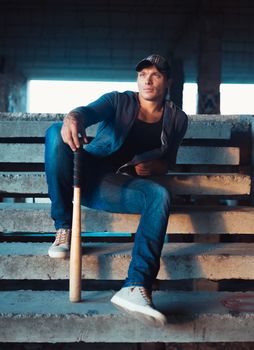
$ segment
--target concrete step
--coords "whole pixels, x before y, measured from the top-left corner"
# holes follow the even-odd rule
[[[194,146],[180,146],[177,157],[177,164],[205,164],[228,165],[238,165],[240,158],[240,152],[239,148],[235,147],[216,147]],[[10,163],[44,163],[44,154],[45,148],[44,144],[40,144],[36,143],[35,144],[15,143],[0,143],[0,156],[1,162]]]
[[[191,206],[185,207],[175,207],[172,212],[167,229],[167,233],[190,233],[215,234],[232,233],[246,234],[254,232],[254,222],[253,218],[254,212],[254,208],[250,207],[207,206],[199,207]],[[54,227],[53,222],[50,216],[50,205],[38,203],[0,203],[0,231],[5,233],[10,232],[54,232]],[[110,213],[86,208],[82,206],[82,232],[135,232],[139,221],[139,215]]]
[[[158,276],[161,280],[201,279],[201,278],[213,280],[230,279],[254,279],[254,243],[219,243],[215,244],[189,243],[165,243],[162,251],[161,266]],[[65,279],[69,278],[69,259],[52,259],[48,257],[47,253],[50,243],[0,243],[0,273],[1,279],[11,279],[15,280],[32,279],[50,280]],[[83,246],[82,268],[82,278],[86,279],[117,280],[125,279],[131,258],[133,243],[88,243]]]
[[[86,342],[120,342],[127,343],[150,342],[225,342],[254,341],[254,292],[239,293],[211,292],[154,292],[154,302],[157,308],[166,314],[168,319],[168,324],[164,327],[157,328],[143,323],[116,309],[110,302],[113,292],[109,291],[94,292],[86,292],[82,294],[82,303],[69,303],[68,292],[40,291],[15,291],[13,292],[1,292],[0,315],[0,342],[38,342],[57,343]]]
[[[250,193],[251,179],[249,175],[247,175],[236,173],[169,173],[165,179],[165,186],[169,188],[176,195],[223,195],[247,195]],[[11,193],[26,194],[39,194],[37,195],[47,194],[47,187],[44,173],[40,172],[0,172],[0,192],[7,194]]]
[[[191,139],[230,139],[231,135],[231,130],[248,132],[249,125],[252,121],[251,116],[238,115],[189,115],[189,122],[187,132],[184,138]],[[48,127],[54,123],[63,119],[64,114],[29,113],[0,113],[1,133],[0,137],[44,137]],[[87,134],[90,136],[94,136],[96,132],[96,127],[88,127]]]

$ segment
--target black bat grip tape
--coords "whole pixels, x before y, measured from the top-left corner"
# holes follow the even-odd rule
[[[81,149],[77,149],[74,153],[74,162],[73,179],[73,183],[74,187],[80,187],[80,182],[81,184],[80,177],[81,160],[81,156],[82,150]]]

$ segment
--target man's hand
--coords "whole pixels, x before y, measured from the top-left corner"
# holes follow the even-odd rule
[[[156,159],[158,160],[154,160],[140,163],[135,166],[135,170],[138,176],[143,176],[162,175],[166,174],[168,170],[168,165],[166,160],[160,159]]]
[[[62,138],[65,143],[69,145],[72,150],[75,151],[80,147],[82,143],[88,143],[88,141],[84,127],[79,114],[74,112],[71,112],[66,115],[64,119],[63,124],[61,131]],[[81,136],[81,141],[80,139]]]

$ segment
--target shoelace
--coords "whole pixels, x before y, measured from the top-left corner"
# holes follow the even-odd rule
[[[64,244],[68,244],[69,243],[70,235],[70,230],[68,229],[59,229],[57,232],[55,242],[56,245]]]
[[[139,290],[142,296],[146,301],[149,305],[152,305],[152,299],[151,295],[146,288],[142,287],[139,287]]]

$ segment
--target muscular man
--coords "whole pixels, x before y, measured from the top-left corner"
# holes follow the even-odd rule
[[[140,221],[135,236],[132,258],[123,288],[110,299],[114,304],[133,314],[149,319],[158,324],[164,324],[166,320],[165,316],[155,308],[152,302],[152,285],[159,271],[161,253],[166,231],[170,209],[170,193],[161,181],[170,168],[175,164],[177,151],[187,128],[187,115],[167,99],[171,74],[170,66],[162,56],[153,54],[142,60],[136,65],[138,93],[127,91],[122,93],[116,92],[107,93],[94,102],[86,106],[77,108],[68,113],[63,123],[57,123],[48,129],[46,139],[45,163],[49,194],[52,203],[51,212],[56,228],[56,238],[49,250],[49,255],[53,258],[66,258],[69,254],[72,219],[73,173],[73,152],[82,146],[82,205],[111,212],[128,213],[141,213]],[[86,135],[86,127],[99,122],[96,137],[89,144]],[[81,135],[83,142],[79,142]]]

